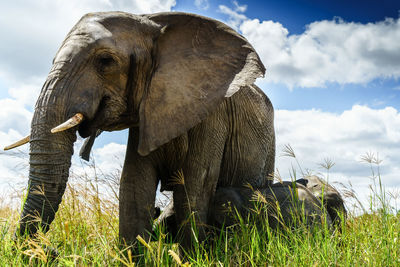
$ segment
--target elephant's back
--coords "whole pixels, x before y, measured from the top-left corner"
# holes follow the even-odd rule
[[[256,187],[264,186],[270,184],[270,180],[267,179],[268,175],[273,173],[274,169],[275,151],[275,141],[273,117],[274,117],[272,104],[269,99],[257,85],[251,85],[242,88],[231,97],[224,100],[223,107],[228,118],[228,136],[225,146],[224,157],[220,177],[219,186],[241,186],[248,183]]]

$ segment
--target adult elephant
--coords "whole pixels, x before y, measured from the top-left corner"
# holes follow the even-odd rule
[[[161,181],[162,189],[173,189],[175,208],[178,222],[183,222],[193,211],[202,237],[202,225],[207,222],[208,207],[217,186],[238,186],[248,183],[256,187],[264,186],[271,182],[266,177],[274,171],[275,141],[273,123],[273,109],[269,100],[259,88],[252,84],[256,78],[264,74],[265,69],[257,54],[246,39],[221,22],[192,14],[178,13],[162,13],[150,15],[136,15],[120,12],[88,13],[71,30],[54,58],[53,65],[37,101],[31,127],[30,151],[29,191],[23,210],[20,225],[20,232],[35,233],[39,223],[33,218],[39,215],[42,228],[47,230],[55,215],[66,187],[76,131],[83,137],[87,137],[101,130],[111,131],[130,128],[125,161],[120,184],[120,238],[128,243],[134,242],[138,234],[143,234],[151,228],[157,184]],[[171,179],[179,169],[183,171],[184,183],[172,184]],[[184,236],[186,241],[190,241],[191,232],[188,225]]]

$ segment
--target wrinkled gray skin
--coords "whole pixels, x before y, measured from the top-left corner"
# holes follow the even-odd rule
[[[259,201],[262,205],[266,205],[268,212],[268,218],[269,226],[275,229],[281,225],[289,227],[294,227],[300,220],[308,225],[320,224],[324,221],[324,214],[321,202],[303,185],[290,182],[283,182],[274,184],[263,189],[254,190],[247,188],[239,188],[231,187],[221,188],[217,190],[212,207],[210,211],[211,218],[210,219],[214,226],[220,227],[224,225],[228,226],[237,223],[237,218],[232,210],[237,210],[243,219],[250,215],[250,210],[254,208],[255,201]],[[330,216],[326,215],[326,222],[330,228],[332,222]]]
[[[246,188],[230,187],[218,188],[216,192],[211,207],[210,205],[209,220],[210,226],[220,229],[223,225],[228,226],[233,225],[237,223],[237,217],[235,213],[231,213],[236,209],[242,217],[246,218],[251,213],[250,211],[254,206],[254,200],[262,201],[267,200],[269,207],[269,215],[268,219],[270,227],[275,228],[283,224],[287,226],[293,225],[293,214],[306,221],[310,225],[321,222],[323,209],[321,209],[322,204],[327,211],[326,224],[338,227],[341,223],[341,218],[346,219],[347,213],[342,196],[333,186],[317,176],[313,175],[295,181],[295,185],[297,189],[298,198],[295,202],[293,196],[293,186],[292,182],[284,182],[271,185],[265,189],[257,190],[262,197],[257,197],[256,191]],[[176,238],[180,226],[176,224],[172,201],[163,211],[157,219],[155,226],[162,223],[172,238]],[[282,217],[277,216],[275,201],[279,203]],[[302,208],[301,208],[304,204],[304,213]],[[254,219],[261,219],[252,217]]]
[[[161,181],[162,189],[173,190],[177,222],[183,222],[191,212],[195,212],[200,231],[200,239],[204,237],[201,225],[207,222],[209,206],[216,187],[241,186],[248,183],[255,187],[266,186],[271,182],[266,177],[274,171],[275,141],[273,123],[273,109],[269,100],[259,88],[252,84],[256,78],[264,74],[265,69],[254,49],[245,39],[223,23],[211,19],[184,13],[166,13],[138,16],[120,12],[86,14],[74,27],[67,36],[54,59],[52,68],[37,101],[31,127],[29,189],[20,224],[20,232],[35,233],[39,224],[46,231],[54,218],[66,187],[76,131],[83,137],[94,136],[100,130],[111,131],[129,128],[129,137],[120,186],[120,217],[119,234],[122,242],[133,243],[138,234],[145,235],[151,227],[157,183]],[[49,130],[78,112],[84,114],[85,120],[80,126],[52,135]],[[183,171],[185,188],[171,179],[179,169]],[[186,244],[190,244],[190,231],[187,225],[183,234]],[[39,222],[31,221],[38,214]]]
[[[254,206],[254,201],[259,201],[262,205],[266,205],[268,212],[268,218],[269,226],[275,229],[281,225],[289,227],[293,227],[301,221],[309,225],[321,224],[324,220],[324,212],[320,201],[306,188],[302,185],[290,182],[283,182],[274,184],[263,189],[259,189],[255,191],[251,189],[241,188],[222,188],[216,192],[212,208],[212,218],[215,226],[231,225],[237,222],[235,217],[231,212],[228,216],[226,211],[230,212],[228,206],[235,207],[243,218],[247,217],[250,211]],[[332,222],[329,215],[326,215],[326,222],[329,228]]]
[[[255,222],[266,219],[273,230],[280,226],[284,226],[290,229],[301,221],[310,226],[323,223],[322,222],[326,223],[328,227],[331,227],[332,221],[329,214],[324,215],[324,211],[321,201],[309,190],[301,184],[288,182],[284,182],[271,185],[263,189],[256,190],[243,187],[221,187],[217,189],[212,203],[210,207],[209,220],[210,226],[220,229],[224,226],[230,226],[238,223],[236,211],[243,218],[247,218],[250,214]],[[173,204],[172,201],[163,211],[156,221],[156,225],[162,223],[167,231],[174,238],[178,235],[179,227],[174,219]],[[258,217],[266,214],[264,212],[259,215],[253,212],[256,202],[260,202],[260,204],[267,207],[268,213],[268,218]]]
[[[340,194],[333,186],[329,184],[325,181],[317,176],[313,175],[314,176],[309,176],[305,178],[297,180],[296,182],[301,184],[305,186],[323,203],[327,210],[331,218],[335,225],[340,225],[342,216],[346,220],[347,213],[342,196]]]

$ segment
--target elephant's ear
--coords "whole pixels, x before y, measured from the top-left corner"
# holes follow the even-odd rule
[[[141,155],[145,155],[174,138],[184,133],[202,120],[220,104],[225,97],[229,97],[243,86],[251,84],[259,77],[265,73],[265,69],[259,57],[247,40],[225,24],[212,19],[185,13],[162,13],[147,16],[148,18],[163,27],[163,31],[157,40],[156,65],[148,90],[143,98],[140,108],[140,135],[138,151]]]

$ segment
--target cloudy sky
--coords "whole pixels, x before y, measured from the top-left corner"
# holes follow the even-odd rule
[[[277,146],[276,167],[284,179],[289,179],[291,167],[296,168],[298,177],[307,170],[326,175],[326,170],[319,165],[327,159],[335,162],[329,173],[329,182],[351,183],[362,201],[366,203],[368,187],[372,182],[370,166],[361,160],[366,153],[378,155],[381,160],[380,169],[383,183],[393,196],[400,193],[400,23],[399,15],[400,1],[365,1],[360,6],[359,1],[275,0],[266,1],[196,0],[192,1],[168,0],[39,0],[16,0],[0,2],[0,146],[3,147],[28,134],[34,104],[51,65],[51,61],[66,34],[82,15],[89,12],[119,10],[134,13],[149,13],[163,11],[183,11],[196,13],[222,20],[245,36],[257,50],[267,68],[266,78],[256,81],[274,103]],[[126,131],[102,134],[96,141],[92,159],[106,171],[116,169],[122,164],[127,136]],[[11,152],[1,152],[0,157],[0,192],[9,192],[16,182],[26,183],[27,170],[20,166],[21,161]],[[292,159],[282,156],[282,150],[287,143],[293,147],[301,167]],[[74,171],[80,172],[79,160],[76,156]],[[29,150],[27,146],[20,149],[26,156]]]

